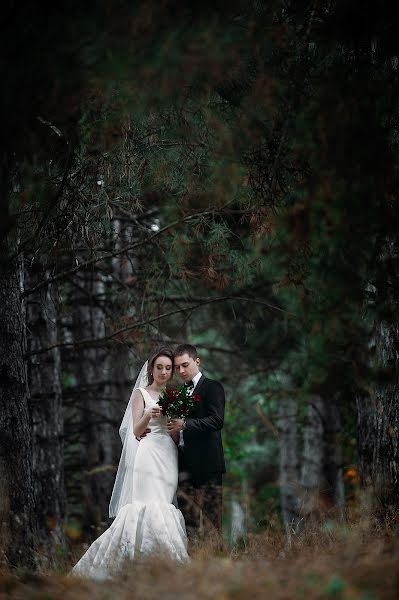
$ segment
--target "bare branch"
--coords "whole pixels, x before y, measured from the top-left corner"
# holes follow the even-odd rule
[[[156,316],[122,328],[102,337],[94,339],[91,338],[72,342],[63,342],[57,343],[45,348],[28,353],[24,356],[29,357],[35,355],[42,354],[52,350],[52,349],[61,347],[65,348],[69,347],[73,348],[81,346],[96,346],[105,345],[111,340],[128,332],[151,324],[162,319],[181,313],[188,313],[196,309],[210,304],[235,300],[252,303],[267,307],[269,309],[278,311],[292,317],[298,317],[296,315],[276,306],[266,302],[254,299],[231,296],[224,296],[222,297],[212,298],[196,304],[189,307],[179,308]]]
[[[155,239],[164,233],[182,224],[198,218],[223,212],[224,206],[219,209],[212,209],[189,215],[173,222],[165,226],[145,239],[123,247],[111,252],[108,252],[98,257],[94,257],[83,262],[70,269],[64,271],[48,278],[44,281],[31,288],[26,290],[21,294],[21,298],[24,298],[41,289],[46,287],[52,283],[63,279],[85,268],[107,259],[112,258],[150,243]]]

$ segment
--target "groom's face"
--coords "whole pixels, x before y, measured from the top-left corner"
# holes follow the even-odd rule
[[[194,359],[187,353],[180,356],[175,356],[174,360],[175,368],[177,374],[184,382],[191,381],[199,371],[200,359],[198,358]]]

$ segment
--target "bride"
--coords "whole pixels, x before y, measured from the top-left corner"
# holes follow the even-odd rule
[[[73,575],[86,576],[101,580],[111,577],[122,565],[125,559],[133,559],[155,553],[164,555],[179,561],[188,560],[186,530],[182,514],[172,503],[177,489],[178,473],[177,447],[167,430],[167,418],[161,414],[157,402],[162,388],[173,375],[173,353],[167,348],[161,348],[154,353],[144,365],[137,379],[119,430],[123,447],[109,507],[109,515],[116,518],[108,529],[96,539],[72,570]],[[139,442],[136,438],[140,437],[150,427],[150,432]]]

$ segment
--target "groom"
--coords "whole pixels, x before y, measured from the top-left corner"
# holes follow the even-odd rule
[[[190,392],[200,396],[200,400],[196,402],[192,414],[186,420],[176,419],[168,425],[170,433],[179,433],[180,438],[179,447],[179,505],[185,518],[187,530],[192,534],[213,533],[222,533],[222,476],[225,471],[225,466],[221,435],[224,420],[225,396],[222,384],[205,377],[200,370],[200,361],[195,346],[188,344],[181,344],[174,350],[174,363],[176,372]]]

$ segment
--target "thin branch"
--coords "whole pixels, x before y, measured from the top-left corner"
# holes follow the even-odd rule
[[[46,279],[46,280],[32,288],[26,290],[21,294],[21,298],[24,298],[56,281],[66,278],[80,270],[104,260],[118,256],[124,253],[135,249],[150,243],[162,234],[174,228],[179,225],[201,217],[219,213],[223,211],[224,207],[221,208],[209,210],[194,214],[175,221],[165,226],[147,238],[138,242],[126,246],[114,251],[106,253],[98,257],[94,257],[83,262],[70,269],[64,271]]]
[[[111,340],[128,332],[151,324],[160,320],[177,314],[191,312],[196,309],[207,305],[222,302],[235,300],[253,303],[281,312],[293,317],[298,317],[296,315],[269,303],[253,299],[231,296],[222,296],[224,297],[212,298],[189,307],[181,308],[164,313],[143,321],[127,326],[115,331],[108,335],[98,338],[90,338],[82,340],[70,342],[60,342],[39,350],[28,353],[24,356],[27,358],[31,356],[45,353],[59,347],[65,348],[69,347],[73,348],[81,346],[96,346],[103,345]]]
[[[16,255],[10,258],[13,260],[21,254],[27,246],[30,241],[40,238],[40,234],[46,222],[51,214],[54,210],[62,196],[68,180],[68,176],[72,167],[74,155],[74,150],[75,146],[69,148],[68,157],[66,163],[61,182],[54,196],[47,205],[43,215],[32,236],[28,237],[20,246]],[[48,121],[41,120],[41,122],[51,125]],[[51,126],[53,130],[55,126]],[[69,147],[69,142],[67,142],[67,143]]]
[[[27,354],[26,357],[38,354],[42,354],[55,348],[62,347],[67,348],[65,347],[91,346],[92,344],[99,345],[109,341],[116,337],[135,329],[145,326],[164,318],[172,316],[176,314],[182,313],[194,310],[194,309],[211,303],[220,302],[229,298],[227,297],[223,297],[219,298],[213,298],[205,302],[202,302],[187,308],[181,308],[158,315],[155,317],[122,328],[106,336],[100,338],[92,339],[93,338],[78,341],[70,342],[57,343],[50,346]]]
[[[256,411],[264,425],[277,437],[279,437],[279,432],[268,416],[263,410],[263,409],[259,402],[256,405]]]
[[[139,222],[152,217],[159,214],[159,208],[150,209],[144,213],[138,214],[133,214],[122,206],[121,203],[115,202],[114,200],[110,200],[110,205],[112,205],[117,213],[118,212],[122,213],[115,218],[121,219],[121,214],[127,220],[134,222]]]

